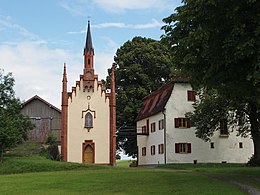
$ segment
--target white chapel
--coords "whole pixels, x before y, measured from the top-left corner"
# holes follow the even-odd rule
[[[98,75],[94,72],[94,48],[92,44],[92,40],[90,26],[90,21],[88,21],[88,25],[85,46],[83,55],[84,57],[83,74],[80,75],[78,80],[70,92],[67,91],[67,77],[66,64],[64,64],[64,68],[62,84],[62,114],[61,137],[61,154],[64,161],[91,164],[115,165],[116,161],[116,108],[115,89],[114,68],[112,67],[110,92],[108,93],[106,89],[98,79]]]

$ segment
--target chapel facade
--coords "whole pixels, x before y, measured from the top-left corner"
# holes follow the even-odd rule
[[[62,98],[61,143],[61,154],[64,161],[91,164],[115,165],[116,161],[116,106],[115,87],[114,68],[112,65],[110,89],[109,93],[100,81],[98,80],[98,76],[94,71],[94,49],[92,42],[90,27],[90,21],[88,21],[88,26],[85,46],[83,54],[84,58],[83,74],[81,74],[78,81],[76,81],[76,85],[72,88],[71,92],[67,92],[67,80],[66,63],[64,67],[62,83]]]

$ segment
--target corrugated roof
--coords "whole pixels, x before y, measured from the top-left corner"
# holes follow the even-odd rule
[[[153,92],[149,95],[144,98],[143,101],[143,105],[137,116],[136,121],[139,121],[145,118],[149,117],[165,110],[165,106],[169,99],[171,95],[174,85],[174,83],[187,83],[191,80],[188,78],[183,78],[179,77],[173,79],[169,82],[164,85],[157,90]]]

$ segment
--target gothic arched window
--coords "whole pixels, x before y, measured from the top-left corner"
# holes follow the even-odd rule
[[[93,117],[91,113],[89,112],[87,112],[85,116],[85,128],[93,128]]]

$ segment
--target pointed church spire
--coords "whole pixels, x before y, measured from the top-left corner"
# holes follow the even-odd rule
[[[88,26],[86,38],[86,42],[84,50],[84,66],[85,70],[87,68],[93,69],[93,63],[94,49],[92,44],[92,40],[90,28],[90,22],[88,19]]]
[[[63,78],[62,82],[65,83],[67,83],[67,78],[66,67],[66,63],[64,63],[63,77]],[[66,90],[66,92],[67,92],[67,91]]]
[[[93,90],[94,86],[94,48],[93,48],[91,35],[90,28],[90,21],[88,21],[88,26],[86,38],[86,42],[84,50],[84,67],[83,74],[84,88],[88,88],[88,89],[92,88]]]
[[[84,50],[84,53],[91,52],[95,53],[94,52],[94,49],[92,44],[92,40],[90,28],[90,22],[88,19],[88,25],[86,38],[86,42]]]

